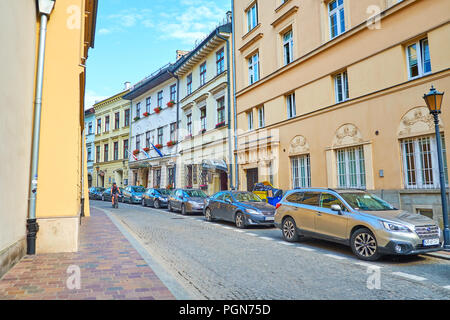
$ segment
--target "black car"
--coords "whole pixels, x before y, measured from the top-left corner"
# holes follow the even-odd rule
[[[160,208],[169,206],[168,205],[168,197],[170,193],[170,189],[150,188],[143,194],[142,199],[142,205],[145,206],[152,206],[157,209]]]
[[[102,200],[105,201],[112,201],[111,190],[111,188],[107,188],[102,194]],[[123,188],[119,187],[120,193],[118,196],[118,198],[119,202],[123,202]]]
[[[274,226],[274,221],[275,207],[265,202],[252,192],[238,191],[222,191],[224,192],[219,192],[207,199],[205,206],[204,214],[207,221],[220,220],[234,222],[238,228],[244,228],[251,225],[259,225]]]
[[[188,213],[203,213],[204,203],[207,197],[207,196],[202,190],[196,189],[176,189],[171,192],[168,198],[168,211],[180,211],[184,216]]]
[[[89,190],[89,199],[98,200],[102,200],[102,194],[105,190],[105,188],[101,187],[91,187]]]

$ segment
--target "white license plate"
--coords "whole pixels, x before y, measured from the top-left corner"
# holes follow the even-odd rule
[[[267,217],[266,216],[265,221],[274,221],[274,217]]]
[[[436,238],[438,239],[427,239],[423,240],[423,245],[425,246],[429,246],[438,245],[440,243],[440,239]]]

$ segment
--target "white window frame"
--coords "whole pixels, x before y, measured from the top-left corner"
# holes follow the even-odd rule
[[[264,106],[260,106],[262,107],[257,108],[258,118],[258,128],[262,128],[265,127],[265,119]]]
[[[337,74],[334,77],[335,89],[335,99],[336,103],[340,103],[345,101],[349,99],[348,79],[348,75],[347,71],[344,71],[344,72]],[[340,94],[342,97],[342,99],[339,98]]]
[[[249,132],[250,131],[254,129],[253,116],[253,110],[252,110],[248,112],[247,112],[248,128]]]
[[[310,158],[310,154],[298,155],[300,156],[291,157],[291,161],[292,183],[292,189],[299,188],[307,188],[311,187],[311,179]]]
[[[410,80],[416,79],[432,73],[431,62],[431,56],[430,59],[430,71],[426,72],[424,70],[424,64],[425,66],[424,59],[424,54],[423,43],[426,41],[428,45],[428,53],[429,51],[429,42],[427,37],[421,39],[414,43],[412,43],[405,48],[406,56],[407,60],[408,78]],[[416,48],[417,61],[418,75],[416,76],[412,76],[411,74],[410,61],[409,48],[413,46],[417,47]]]
[[[328,14],[329,18],[330,38],[331,39],[333,39],[337,37],[346,31],[345,24],[345,17],[344,0],[335,0],[327,2],[327,6]],[[334,15],[336,16],[336,24],[337,28],[336,31],[336,35],[333,36],[332,31],[332,24],[331,20]],[[336,2],[336,8],[332,10],[330,10],[330,6],[332,2]],[[343,18],[344,20],[344,26],[342,31],[342,27],[341,22]],[[338,3],[341,2],[340,4]]]
[[[294,56],[293,47],[293,33],[292,29],[283,34],[282,36],[283,42],[283,51],[284,61],[284,65],[287,65],[291,63],[294,59],[293,54]],[[290,33],[290,37],[286,39],[286,36],[289,35]]]
[[[338,188],[351,189],[366,189],[367,184],[367,180],[365,168],[366,165],[365,160],[364,150],[363,146],[356,146],[358,147],[353,147],[336,150],[336,159],[337,181]],[[351,161],[353,161],[355,166],[355,171],[352,175],[350,169]],[[340,164],[343,162],[344,166],[344,172],[341,172],[341,168]],[[344,161],[340,161],[340,154],[344,156],[343,159]],[[354,159],[351,159],[352,152],[354,152]],[[341,182],[341,176],[344,179]],[[355,183],[351,182],[356,179]]]
[[[292,94],[286,95],[286,97],[287,115],[288,119],[294,118],[296,115],[296,108],[295,93],[290,93]]]
[[[249,79],[249,83],[250,85],[258,81],[259,81],[259,52],[257,52],[248,59],[248,65]]]
[[[249,32],[255,28],[258,24],[258,9],[256,1],[253,6],[252,6],[246,11],[247,23],[247,32]]]

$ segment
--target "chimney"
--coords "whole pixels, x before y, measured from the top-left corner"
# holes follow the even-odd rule
[[[231,23],[232,21],[232,13],[231,11],[227,11],[226,15],[227,19],[227,23]]]
[[[124,83],[124,90],[127,90],[131,88],[131,83],[127,81],[127,82]]]
[[[176,59],[177,61],[181,58],[189,53],[189,51],[179,50],[177,50],[176,53]]]

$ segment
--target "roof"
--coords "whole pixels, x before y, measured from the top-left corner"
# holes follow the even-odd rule
[[[85,115],[86,116],[95,114],[95,109],[96,108],[92,107],[86,110],[85,111],[84,113]]]

